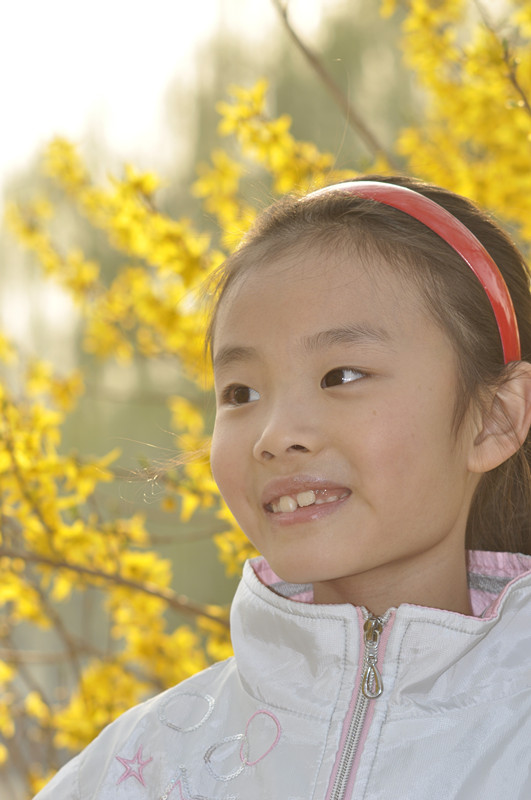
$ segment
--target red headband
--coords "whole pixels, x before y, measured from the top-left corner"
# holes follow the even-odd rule
[[[376,181],[350,181],[329,186],[311,193],[307,198],[334,191],[341,191],[377,201],[400,210],[421,222],[437,234],[453,248],[464,260],[479,280],[485,291],[492,307],[497,323],[502,345],[505,364],[521,360],[521,353],[518,326],[512,301],[505,281],[496,263],[473,233],[459,220],[444,208],[424,195],[405,187]]]

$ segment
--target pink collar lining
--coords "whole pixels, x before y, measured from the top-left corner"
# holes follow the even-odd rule
[[[468,551],[468,566],[471,603],[475,617],[490,618],[496,614],[500,601],[510,583],[531,571],[531,556],[509,553],[482,551]],[[311,584],[288,584],[276,575],[263,556],[251,560],[251,565],[260,582],[276,593],[296,602],[313,603],[313,589]]]

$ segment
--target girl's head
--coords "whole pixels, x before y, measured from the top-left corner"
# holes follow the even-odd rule
[[[358,499],[368,507],[378,502],[365,487],[365,478],[405,495],[427,525],[426,514],[440,515],[439,501],[463,516],[469,547],[529,552],[531,543],[531,483],[526,444],[519,446],[527,431],[529,369],[524,365],[505,365],[498,326],[488,298],[477,277],[448,243],[405,212],[341,191],[330,191],[303,199],[285,198],[269,208],[222,269],[209,339],[216,366],[218,392],[222,392],[213,447],[213,467],[222,491],[252,540],[254,523],[239,511],[238,490],[244,498],[252,482],[283,480],[323,476],[349,495],[338,499],[340,516]],[[531,303],[528,273],[520,253],[496,224],[470,202],[447,191],[407,178],[363,178],[406,186],[436,201],[473,232],[491,255],[505,278],[517,314],[523,361],[531,360]],[[244,468],[262,475],[237,489],[226,476],[228,434],[234,441],[233,449],[256,436],[254,460]],[[319,440],[317,428],[326,415],[340,420],[352,469],[345,486],[333,472],[342,454],[336,452],[334,424]],[[277,425],[290,442],[283,456],[264,445],[263,433]],[[276,529],[282,519],[261,501],[254,507],[255,518]],[[313,402],[309,373],[326,367]],[[346,327],[366,333],[348,341],[339,331]],[[336,343],[329,332],[325,349],[318,346],[320,333],[336,329]],[[306,362],[297,342],[314,342]],[[409,390],[400,376],[390,377],[395,365],[408,375]],[[397,460],[391,489],[388,460]],[[366,462],[355,463],[370,442]],[[438,472],[439,500],[431,483]],[[335,496],[331,485],[318,500]],[[352,538],[360,537],[354,513]],[[396,389],[395,406],[385,408]],[[273,341],[277,355],[265,352]],[[328,523],[336,516],[332,500]],[[412,480],[417,482],[418,493],[411,492]],[[290,539],[298,524],[289,525]],[[245,499],[249,512],[255,500]],[[358,428],[362,419],[367,436]],[[312,522],[305,532],[311,538]]]

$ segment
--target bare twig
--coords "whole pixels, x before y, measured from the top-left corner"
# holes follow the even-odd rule
[[[29,777],[36,759],[35,751],[36,739],[28,733],[28,724],[29,720],[25,705],[26,693],[19,685],[11,685],[10,694],[9,708],[16,726],[13,736],[6,741],[9,757],[10,774],[17,774],[23,776],[28,785],[28,791],[31,790]],[[22,664],[18,664],[18,672],[28,688],[37,692],[49,708],[49,702],[39,686],[25,670]],[[39,726],[39,734],[45,743],[51,744],[52,738],[52,732],[47,724]]]
[[[519,63],[517,59],[512,56],[509,42],[505,38],[501,38],[481,0],[474,0],[475,5],[486,29],[490,32],[501,50],[504,63],[507,69],[506,76],[518,95],[520,99],[519,105],[526,110],[527,114],[531,117],[531,103],[518,77],[517,70]]]
[[[25,664],[27,663],[22,661],[18,663],[18,674],[28,689],[37,692],[49,708],[50,702],[46,692],[41,684],[36,679],[30,670],[27,670]],[[9,635],[9,637],[4,637],[4,640],[8,646],[8,650],[14,651],[14,646]]]
[[[9,775],[12,775],[15,779],[20,776],[26,785],[28,796],[31,791],[30,781],[29,777],[31,770],[31,765],[30,760],[24,752],[20,744],[18,736],[10,739],[8,744],[8,748],[9,759],[8,757],[9,773],[2,769],[2,788],[9,790],[9,797],[12,798],[18,796],[9,788]]]
[[[26,692],[15,689],[15,699],[9,704],[13,717],[18,723],[16,730],[16,737],[19,742],[24,742],[23,749],[19,754],[26,757],[28,766],[35,761],[35,754],[31,755],[37,745],[34,738],[26,735],[26,729],[29,721],[25,706]],[[51,711],[51,703],[42,688],[34,678],[31,670],[27,669],[23,662],[17,662],[18,677],[22,679],[27,689],[37,692],[47,707]],[[47,748],[51,750],[53,739],[53,732],[49,724],[41,722],[39,726],[39,735]],[[28,774],[27,767],[20,774]],[[9,746],[10,756],[13,755]]]
[[[531,104],[521,84],[517,75],[517,70],[518,62],[510,55],[508,43],[503,42],[503,58],[508,70],[507,76],[520,98],[520,104],[525,109],[529,116],[531,116]]]
[[[45,612],[54,624],[56,633],[63,643],[70,656],[70,662],[77,681],[81,684],[81,678],[82,670],[79,651],[73,639],[70,635],[59,614],[48,600],[44,592],[35,578],[31,577],[29,579],[33,588],[39,596],[42,607]]]
[[[317,55],[303,42],[293,27],[288,17],[288,3],[281,0],[272,0],[273,5],[277,11],[286,30],[290,37],[326,88],[342,112],[349,126],[356,132],[367,148],[373,155],[385,158],[391,167],[399,172],[400,168],[393,155],[389,153],[376,136],[368,127],[349,99],[336,82]]]
[[[21,664],[42,664],[53,665],[65,663],[65,652],[59,652],[58,653],[39,651],[23,651],[15,647],[5,648],[7,647],[0,647],[0,660],[16,665]],[[95,648],[85,646],[81,646],[77,648],[79,653],[88,653],[99,658],[103,658],[101,652]]]
[[[0,557],[15,559],[20,559],[27,563],[33,563],[71,571],[79,575],[94,578],[135,590],[163,600],[173,609],[183,614],[195,617],[202,617],[218,623],[224,627],[228,627],[228,620],[221,618],[210,612],[203,606],[193,603],[184,595],[175,593],[173,590],[155,586],[151,584],[144,584],[125,578],[117,573],[110,573],[87,567],[53,559],[24,551],[10,550],[6,548],[0,547]]]

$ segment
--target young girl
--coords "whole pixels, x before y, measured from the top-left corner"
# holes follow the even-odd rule
[[[247,564],[231,612],[235,656],[124,714],[61,771],[38,796],[39,800],[145,799],[152,800],[429,800],[529,800],[531,793],[531,560],[531,487],[527,442],[531,416],[531,307],[528,272],[518,251],[497,225],[464,198],[415,180],[376,177],[332,186],[301,199],[283,199],[268,210],[223,267],[209,337],[216,378],[217,415],[212,448],[212,472],[235,517],[264,557]]]

